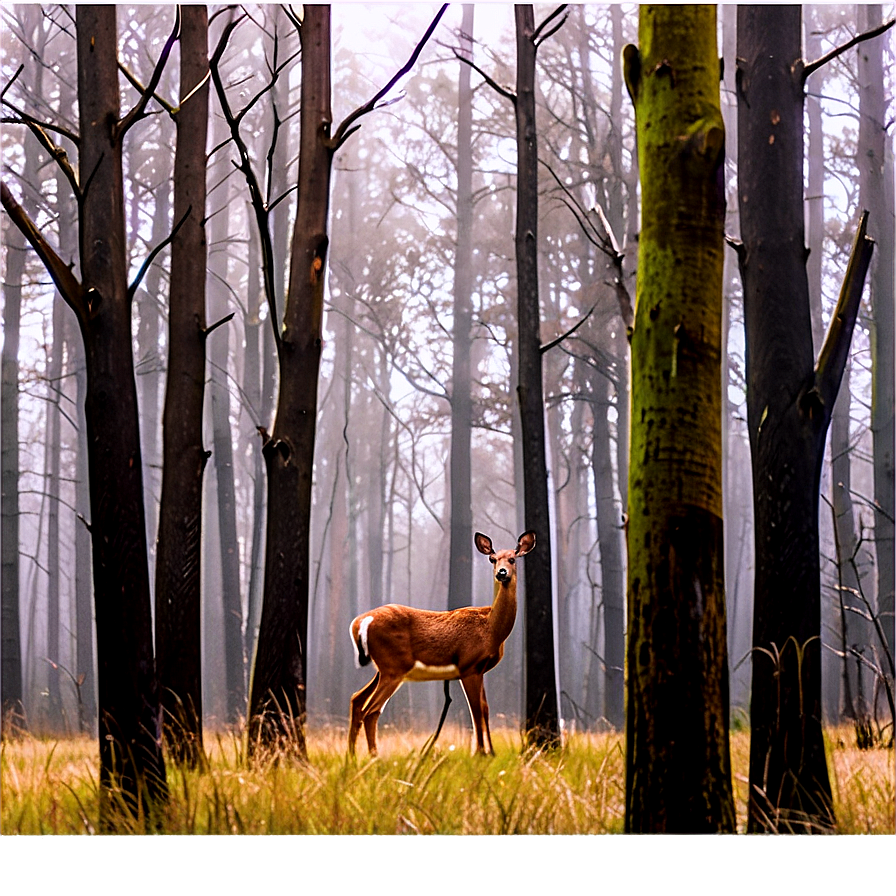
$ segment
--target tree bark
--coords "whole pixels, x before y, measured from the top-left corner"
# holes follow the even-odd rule
[[[515,236],[518,300],[518,395],[522,428],[525,528],[537,532],[536,546],[528,561],[524,580],[526,665],[525,740],[527,746],[546,747],[558,746],[560,741],[553,634],[551,534],[548,495],[537,256],[538,208],[538,158],[535,110],[535,64],[536,52],[534,14],[532,5],[517,5],[515,9],[517,65],[515,106],[518,162],[516,232]]]
[[[76,8],[80,142],[79,167],[83,177],[79,232],[82,284],[79,296],[67,296],[74,303],[86,349],[88,391],[86,403],[98,665],[101,820],[108,823],[115,814],[119,796],[132,811],[168,796],[161,746],[159,695],[154,663],[138,414],[131,341],[131,298],[128,291],[117,54],[116,10],[114,6],[80,6]]]
[[[186,220],[172,241],[169,304],[168,369],[163,417],[163,467],[156,571],[156,641],[166,743],[173,760],[195,768],[202,760],[201,579],[202,477],[208,456],[202,442],[206,350],[205,292],[207,255],[205,228],[206,186],[206,143],[208,123],[208,83],[191,93],[208,71],[208,14],[205,6],[185,6],[182,11],[180,94],[183,103],[174,117],[178,135],[174,166],[174,221]]]
[[[748,830],[806,832],[832,829],[835,822],[822,733],[819,540],[818,531],[819,487],[826,434],[846,359],[871,248],[862,224],[831,325],[816,363],[814,359],[803,218],[803,63],[800,57],[800,7],[754,6],[738,8],[739,167],[738,188],[743,245],[739,257],[744,288],[748,417],[753,471],[756,564],[754,606],[749,815]]]
[[[317,409],[317,392],[322,340],[323,299],[328,247],[327,227],[332,151],[328,142],[332,117],[330,109],[330,7],[307,5],[301,30],[302,48],[301,126],[297,212],[293,235],[288,295],[278,345],[280,384],[275,423],[263,449],[268,478],[268,514],[263,605],[251,690],[249,729],[250,756],[260,746],[277,747],[289,754],[305,757],[306,672],[312,475]]]
[[[635,107],[643,206],[634,330],[631,338],[632,402],[628,502],[628,623],[625,832],[733,832],[735,823],[728,740],[728,681],[724,583],[721,460],[721,340],[724,215],[724,129],[720,108],[715,6],[641,6],[639,24],[640,51],[629,45],[624,52],[626,79]]]

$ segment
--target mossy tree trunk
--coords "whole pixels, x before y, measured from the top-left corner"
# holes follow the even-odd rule
[[[723,557],[721,409],[722,297],[725,198],[723,185],[724,131],[720,108],[715,6],[642,6],[639,24],[640,51],[631,45],[624,49],[626,80],[635,106],[643,209],[639,253],[637,297],[632,341],[632,403],[628,506],[628,610],[626,760],[626,832],[733,832],[735,824],[728,741],[728,684]]]

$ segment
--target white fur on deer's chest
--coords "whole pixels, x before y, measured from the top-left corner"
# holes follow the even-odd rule
[[[459,677],[459,670],[458,666],[454,664],[438,666],[431,666],[423,664],[419,661],[415,661],[414,667],[404,676],[404,680],[411,681],[425,681],[436,680],[455,679]]]

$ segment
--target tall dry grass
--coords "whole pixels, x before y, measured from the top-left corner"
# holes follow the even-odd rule
[[[171,834],[600,834],[622,832],[624,807],[624,761],[622,736],[613,734],[571,736],[563,749],[552,754],[521,753],[519,734],[508,729],[494,732],[496,758],[470,756],[468,732],[447,728],[428,757],[419,752],[428,734],[401,732],[384,725],[381,731],[381,756],[372,760],[363,753],[353,762],[345,757],[345,731],[309,731],[307,766],[270,761],[249,768],[238,736],[207,735],[208,770],[184,771],[169,766],[170,802],[158,821],[157,830]],[[83,738],[47,742],[28,737],[3,743],[0,753],[0,830],[4,834],[72,834],[97,832],[98,759],[95,740]],[[894,833],[894,751],[857,751],[847,729],[831,732],[828,741],[838,827],[841,833]],[[739,828],[745,825],[749,732],[736,732],[730,737]],[[123,822],[122,832],[144,833],[141,821]]]

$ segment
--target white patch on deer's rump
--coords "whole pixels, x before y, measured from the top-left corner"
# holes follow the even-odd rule
[[[452,680],[459,677],[459,668],[454,664],[435,666],[426,665],[418,660],[414,662],[414,666],[405,676],[405,680],[415,681],[443,680],[447,679]]]
[[[364,652],[369,656],[368,639],[368,630],[370,625],[374,619],[372,615],[364,618],[361,622],[359,628],[359,634]]]

